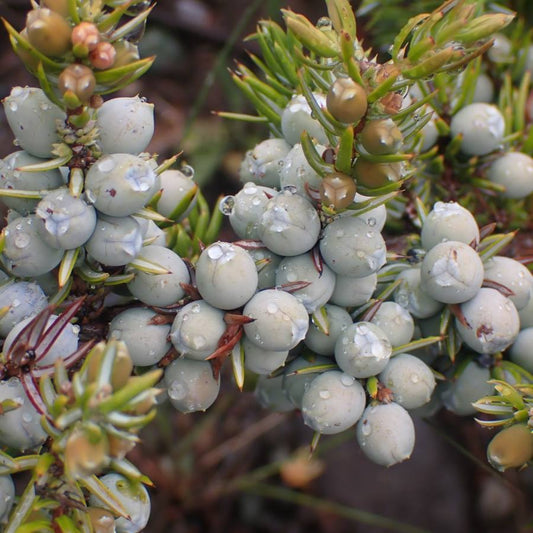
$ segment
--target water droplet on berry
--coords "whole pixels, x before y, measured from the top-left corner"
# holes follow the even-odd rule
[[[30,244],[31,240],[30,236],[28,234],[24,233],[20,233],[15,236],[14,240],[14,244],[16,247],[20,249],[25,248]]]
[[[277,313],[279,309],[277,304],[273,303],[269,303],[267,306],[267,311],[269,314],[273,314]]]
[[[219,259],[224,255],[224,251],[220,245],[216,244],[214,244],[207,249],[207,254],[210,259],[215,260]]]
[[[191,180],[194,176],[194,168],[189,165],[183,165],[180,170],[181,170],[182,174],[186,176],[187,178],[191,178]]]
[[[168,394],[171,399],[176,400],[181,400],[186,397],[187,391],[186,386],[182,383],[176,380],[171,383],[168,389]]]
[[[206,339],[203,335],[198,335],[193,338],[192,343],[192,344],[195,349],[199,349],[204,348],[207,342]]]
[[[370,424],[366,421],[364,421],[362,425],[362,431],[363,435],[368,436],[372,433],[372,428]]]
[[[113,159],[109,157],[101,159],[97,164],[96,162],[96,164],[99,171],[104,172],[109,172],[115,167],[115,163]]]
[[[347,374],[343,374],[340,379],[342,385],[347,386],[352,386],[355,380],[355,378]]]
[[[420,378],[418,374],[412,374],[410,378],[411,382],[415,384],[419,382]]]

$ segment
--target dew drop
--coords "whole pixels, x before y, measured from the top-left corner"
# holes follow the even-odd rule
[[[185,385],[179,381],[175,380],[170,385],[168,389],[168,394],[171,399],[176,400],[181,400],[185,398],[187,393],[187,389]]]
[[[25,248],[30,244],[31,240],[30,236],[28,234],[24,233],[20,233],[15,236],[14,240],[14,244],[17,248],[21,249]]]
[[[221,213],[227,216],[229,216],[233,211],[233,210],[235,203],[235,197],[231,195],[228,195],[222,199],[219,205],[219,209]]]
[[[207,342],[205,337],[202,335],[198,335],[193,337],[192,344],[195,349],[200,349],[206,346]]]
[[[267,306],[267,313],[272,314],[273,314],[277,313],[279,309],[277,304],[273,303],[269,303]]]
[[[347,374],[343,374],[340,379],[342,385],[347,386],[352,386],[355,380],[355,378]]]
[[[329,399],[331,395],[329,391],[327,390],[320,390],[319,392],[319,396],[320,398],[325,400]]]
[[[364,421],[362,425],[362,431],[363,435],[368,436],[372,433],[372,428],[370,424],[366,421]]]
[[[24,422],[29,424],[31,422],[33,418],[31,414],[32,413],[24,413],[22,416],[23,423]]]
[[[115,167],[115,163],[113,159],[109,157],[105,157],[101,159],[95,164],[97,165],[97,169],[102,172],[109,172]]]
[[[419,375],[415,374],[412,374],[410,378],[410,381],[415,384],[419,382],[420,378]]]
[[[183,165],[180,170],[185,177],[189,178],[193,178],[194,176],[194,168],[188,165]]]
[[[219,259],[224,255],[224,251],[220,245],[216,244],[214,244],[207,249],[207,254],[210,259],[215,260]]]
[[[289,272],[286,277],[288,282],[292,282],[290,283],[297,281],[298,276],[297,275],[295,272]]]

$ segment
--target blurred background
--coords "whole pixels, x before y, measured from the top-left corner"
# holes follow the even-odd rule
[[[152,518],[146,530],[152,533],[275,533],[349,532],[380,533],[384,531],[450,533],[504,533],[533,531],[533,473],[529,470],[499,474],[486,465],[485,447],[492,434],[472,421],[441,412],[430,420],[416,419],[417,443],[411,461],[386,469],[370,463],[359,450],[351,430],[339,436],[323,437],[311,461],[308,452],[313,432],[304,426],[298,413],[279,414],[261,409],[250,392],[238,393],[226,364],[220,398],[206,414],[181,415],[167,404],[160,407],[157,418],[143,434],[143,442],[129,457],[156,483],[152,493]],[[261,17],[279,20],[279,9],[289,4],[280,0],[161,0],[151,14],[141,46],[142,56],[158,55],[150,72],[123,92],[122,96],[139,94],[156,105],[156,132],[149,149],[164,158],[182,152],[181,160],[195,167],[195,177],[212,204],[219,194],[230,194],[238,190],[238,169],[245,151],[268,135],[261,125],[222,120],[211,113],[216,110],[251,111],[228,74],[236,59],[249,64],[247,51],[257,52],[253,42],[243,43]],[[434,7],[437,2],[424,0],[417,2],[391,2],[397,7],[378,25],[371,14],[358,19],[360,25],[374,21],[371,30],[361,35],[370,43],[379,35],[378,45],[414,12]],[[4,31],[0,38],[0,98],[8,95],[13,85],[31,85],[35,83],[11,51]],[[0,2],[0,14],[21,30],[29,2],[18,0]],[[314,21],[326,13],[323,0],[292,0],[289,7]],[[0,156],[14,151],[11,134],[2,116],[0,131]],[[232,238],[226,227],[223,236]]]

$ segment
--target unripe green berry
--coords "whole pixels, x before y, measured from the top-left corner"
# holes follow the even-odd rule
[[[58,80],[58,88],[62,94],[69,93],[74,95],[83,103],[87,102],[94,93],[96,82],[93,72],[90,68],[81,64],[77,63],[68,65],[61,73]]]
[[[326,100],[327,109],[332,115],[337,120],[344,123],[357,123],[365,114],[367,110],[367,99],[366,92],[363,87],[350,78],[343,77],[336,80],[329,89]]]
[[[40,5],[60,14],[65,17],[68,16],[69,10],[68,4],[68,0],[41,0]]]
[[[46,8],[38,8],[28,12],[26,20],[26,28],[29,41],[39,51],[48,56],[61,56],[69,50],[71,45],[71,28],[65,18],[56,12]]]
[[[355,169],[356,183],[369,188],[377,188],[400,180],[402,176],[402,163],[377,163],[366,160],[361,157],[359,157],[356,161],[354,168]]]
[[[353,202],[356,191],[355,181],[351,177],[339,172],[335,172],[324,177],[321,181],[319,188],[320,196],[322,203],[326,206],[331,206],[335,209],[343,209],[347,207]]]
[[[531,432],[531,428],[524,424],[515,424],[505,428],[495,435],[489,444],[487,450],[487,457],[492,466],[498,470],[503,471],[509,468],[520,468],[533,458],[533,435]]]
[[[396,152],[399,148],[403,140],[402,133],[393,120],[388,119],[382,120],[374,120],[366,122],[364,127],[360,134],[360,140],[365,150],[372,154],[390,154]]]

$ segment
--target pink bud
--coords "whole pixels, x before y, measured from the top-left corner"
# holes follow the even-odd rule
[[[110,68],[114,64],[116,55],[116,51],[112,44],[107,42],[100,42],[96,47],[89,55],[89,59],[94,68],[101,70]]]
[[[100,40],[100,34],[98,28],[92,23],[84,21],[74,27],[72,31],[71,38],[73,45],[81,45],[87,48],[88,52],[94,50],[97,46]]]

